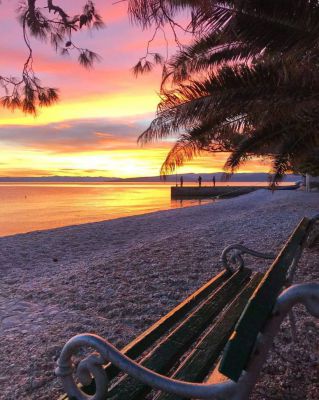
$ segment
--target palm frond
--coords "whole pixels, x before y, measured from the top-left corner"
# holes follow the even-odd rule
[[[146,28],[150,27],[153,23],[156,26],[163,25],[173,19],[177,13],[185,9],[195,10],[199,8],[207,9],[207,1],[203,0],[128,0],[128,12],[132,22]]]
[[[143,143],[179,134],[179,138],[163,165],[162,171],[169,172],[202,151],[221,151],[230,150],[231,154],[225,165],[226,170],[232,172],[252,156],[269,156],[273,161],[273,182],[277,182],[298,160],[306,159],[311,149],[319,147],[319,124],[318,120],[319,100],[319,76],[318,72],[319,54],[319,2],[314,0],[253,0],[247,1],[227,0],[206,2],[206,8],[202,2],[171,1],[171,8],[167,5],[168,15],[162,16],[163,9],[156,9],[151,18],[159,24],[166,22],[182,9],[187,8],[192,10],[192,26],[197,36],[191,44],[178,51],[165,66],[161,96],[155,120],[139,139]],[[148,3],[155,5],[155,0]]]
[[[192,160],[195,157],[201,154],[200,150],[187,134],[180,137],[176,142],[173,147],[169,152],[164,162],[161,167],[160,174],[162,176],[168,175],[174,171],[177,167],[183,166],[185,162]]]

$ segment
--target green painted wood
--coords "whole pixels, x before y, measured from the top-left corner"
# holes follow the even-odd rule
[[[256,273],[231,303],[220,316],[216,322],[205,334],[201,340],[196,344],[196,348],[186,357],[178,368],[171,377],[176,379],[193,382],[202,382],[205,377],[213,367],[226,343],[236,323],[254,290],[255,290],[264,275],[260,273]],[[181,400],[181,398],[171,394],[160,392],[153,400]]]
[[[227,344],[220,364],[219,371],[226,376],[234,381],[238,381],[242,372],[248,364],[249,359],[254,347],[258,333],[260,332],[270,315],[279,294],[285,285],[288,271],[291,263],[299,248],[304,243],[307,233],[310,221],[304,218],[299,224],[267,272],[248,303],[236,326],[234,331]]]
[[[225,270],[220,273],[211,279],[159,320],[121,350],[122,353],[133,359],[138,358],[144,351],[153,346],[156,341],[176,324],[187,318],[188,313],[197,306],[206,298],[212,294],[216,290],[230,277],[230,273]],[[109,379],[116,377],[120,371],[113,365],[108,364],[105,369]],[[82,388],[87,394],[95,394],[95,389],[94,382],[90,385]],[[68,396],[64,395],[59,398],[59,400],[67,400]]]
[[[167,373],[179,358],[199,336],[203,331],[223,309],[238,293],[249,278],[251,271],[247,269],[235,273],[216,291],[210,296],[193,311],[189,315],[186,320],[174,328],[170,334],[158,343],[153,350],[142,359],[140,363],[146,367],[159,373]],[[124,375],[109,392],[108,399],[117,400],[139,400],[152,389],[142,383],[126,375]]]
[[[187,318],[187,314],[194,308],[199,305],[199,303],[209,296],[226,282],[230,275],[228,271],[224,270],[201,287],[177,306],[154,324],[130,343],[122,349],[122,352],[130,358],[135,359],[140,356],[143,352],[149,348],[164,334],[173,327],[176,323],[180,323],[183,319]],[[115,366],[107,365],[106,371],[110,379],[114,377]]]

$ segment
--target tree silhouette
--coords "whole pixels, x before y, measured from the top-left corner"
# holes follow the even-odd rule
[[[143,143],[178,135],[178,140],[168,155],[162,167],[162,174],[167,174],[203,151],[231,151],[225,166],[227,171],[233,172],[250,156],[270,156],[273,161],[274,183],[296,164],[305,164],[313,149],[319,147],[318,116],[318,66],[319,2],[310,0],[293,0],[213,1],[206,2],[184,1],[172,1],[169,16],[154,6],[159,3],[155,0],[150,2],[141,1],[142,5],[136,5],[135,14],[142,24],[150,22],[162,24],[169,18],[173,18],[178,9],[189,7],[193,10],[191,25],[196,37],[192,44],[178,51],[167,63],[162,85],[162,99],[159,105],[157,117],[139,139]]]
[[[96,8],[94,1],[87,0],[78,14],[70,16],[65,5],[60,6],[55,4],[53,0],[25,0],[20,2],[17,11],[22,29],[23,39],[28,51],[28,55],[22,69],[20,77],[4,76],[0,74],[0,85],[4,91],[4,95],[1,99],[2,106],[12,110],[19,109],[28,114],[36,115],[38,107],[49,106],[58,101],[58,89],[43,86],[33,68],[33,52],[30,42],[31,36],[42,41],[49,42],[56,52],[67,55],[73,52],[78,52],[78,61],[84,68],[91,68],[95,62],[99,61],[100,57],[94,52],[77,44],[74,39],[74,35],[79,31],[85,28],[91,30],[104,28],[104,23]],[[148,43],[146,54],[141,58],[133,69],[135,75],[150,71],[155,64],[166,64],[163,55],[151,51],[150,47],[157,33],[161,31],[165,38],[164,26],[167,22],[174,35],[176,42],[180,45],[175,28],[184,29],[173,20],[175,9],[168,1],[149,2],[137,0],[121,0],[127,3],[129,16],[132,22],[140,24],[145,28],[154,25],[154,34]]]
[[[58,101],[58,89],[44,86],[36,75],[33,66],[33,52],[29,38],[32,36],[43,41],[49,41],[55,50],[65,55],[73,51],[78,52],[78,60],[80,64],[86,68],[92,67],[93,63],[99,60],[99,56],[88,49],[78,46],[73,39],[74,34],[83,28],[92,29],[99,29],[103,28],[104,24],[101,17],[96,10],[93,1],[87,1],[79,14],[71,16],[67,14],[66,10],[54,4],[53,0],[47,0],[44,5],[37,0],[28,0],[19,4],[18,12],[20,24],[21,24],[24,42],[28,50],[28,55],[22,69],[21,77],[14,77],[0,76],[0,84],[4,91],[4,95],[1,99],[1,102],[4,107],[12,110],[19,109],[26,113],[36,115],[38,107],[49,106]]]

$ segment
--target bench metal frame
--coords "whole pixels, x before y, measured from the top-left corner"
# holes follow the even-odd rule
[[[223,251],[221,255],[221,261],[225,269],[231,273],[235,272],[234,271],[234,266],[239,269],[244,268],[245,264],[245,261],[243,257],[244,254],[249,254],[257,258],[267,259],[274,260],[277,256],[273,253],[264,253],[258,252],[240,244],[234,244],[226,247]],[[287,287],[291,286],[294,278],[295,272],[299,262],[303,249],[300,245],[289,268],[287,279],[286,286]],[[297,337],[297,333],[295,317],[292,309],[288,314],[290,323],[292,340],[296,343]],[[316,230],[312,228],[312,233],[307,239],[308,246],[312,244],[318,234],[313,234]],[[319,221],[317,221],[313,224],[317,227]]]
[[[65,391],[70,399],[83,400],[103,400],[107,398],[109,380],[106,373],[104,366],[110,362],[122,371],[153,388],[185,398],[220,400],[243,400],[248,398],[258,378],[271,346],[283,320],[289,314],[294,339],[295,335],[295,325],[292,311],[295,304],[303,304],[313,317],[319,318],[319,283],[309,283],[290,286],[280,294],[263,330],[257,337],[255,348],[251,356],[248,367],[242,374],[238,382],[234,382],[218,372],[218,364],[215,368],[213,373],[206,383],[192,383],[169,378],[148,369],[126,356],[106,340],[96,335],[90,334],[83,334],[72,337],[64,346],[57,364],[56,375],[60,377]],[[244,262],[242,255],[246,253],[267,259],[275,258],[273,254],[266,254],[253,251],[241,245],[231,245],[224,250],[221,259],[226,270],[233,272],[228,259],[230,254],[230,264],[243,268]],[[88,348],[96,350],[80,362],[76,369],[71,359],[81,348]],[[302,247],[300,246],[290,266],[286,285],[291,285],[296,268],[302,252]],[[96,391],[93,396],[85,394],[81,389],[81,385],[87,386],[91,383],[94,378]],[[318,227],[319,220],[318,215],[314,220],[314,227]],[[80,384],[76,384],[76,378]]]
[[[240,244],[233,244],[226,247],[223,251],[221,255],[221,261],[225,269],[233,274],[234,270],[233,267],[236,266],[236,268],[242,268],[246,265],[244,259],[241,255],[248,254],[258,258],[269,259],[274,259],[276,258],[275,254],[271,253],[264,253],[258,252]]]
[[[294,285],[287,289],[279,296],[272,314],[268,321],[263,332],[259,336],[255,350],[248,368],[237,383],[228,379],[224,381],[224,376],[215,376],[217,383],[195,384],[172,379],[156,373],[140,365],[123,354],[106,340],[96,335],[90,334],[77,335],[67,342],[58,361],[58,367],[55,373],[62,379],[63,387],[70,397],[79,400],[106,400],[108,389],[108,380],[103,367],[106,363],[111,362],[121,370],[151,387],[171,393],[184,398],[242,400],[247,399],[257,380],[274,338],[280,327],[281,323],[296,304],[302,303],[313,317],[319,318],[319,284],[315,283]],[[97,352],[90,355],[80,362],[76,371],[72,362],[72,356],[82,347],[92,348]],[[74,373],[83,385],[88,385],[94,377],[96,385],[96,393],[92,396],[86,395],[75,382]]]

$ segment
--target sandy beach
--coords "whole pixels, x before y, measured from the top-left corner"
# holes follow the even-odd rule
[[[306,193],[301,191],[278,191],[273,194],[267,190],[259,190],[250,194],[206,205],[159,212],[137,216],[0,238],[0,342],[0,399],[55,399],[63,392],[54,374],[55,362],[64,343],[75,334],[86,332],[96,333],[108,339],[117,346],[122,347],[188,295],[222,269],[219,258],[224,247],[233,243],[241,243],[260,251],[278,251],[302,216],[312,216],[319,213],[319,192]],[[285,323],[275,342],[273,350],[252,398],[256,400],[269,399],[314,400],[319,398],[318,368],[319,364],[319,322],[309,317],[301,307],[297,312],[298,344],[291,343],[289,324]],[[296,282],[319,281],[319,245],[304,252],[296,277]],[[249,259],[249,264],[260,271],[268,266],[269,262]]]

